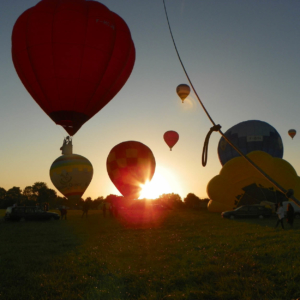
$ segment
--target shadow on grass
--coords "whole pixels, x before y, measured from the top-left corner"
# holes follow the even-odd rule
[[[62,284],[59,279],[62,275],[62,268],[66,271],[73,271],[69,267],[65,265],[65,261],[69,253],[76,251],[76,248],[82,243],[82,239],[74,234],[66,222],[61,220],[57,221],[31,221],[19,222],[5,221],[0,223],[0,235],[1,239],[0,246],[0,299],[43,299],[46,291],[44,287],[50,274],[58,279],[56,285]]]
[[[278,219],[277,216],[270,216],[272,217],[262,219],[256,218],[236,218],[233,220],[229,220],[227,221],[233,222],[244,223],[262,226],[263,227],[275,228],[275,226],[277,222]],[[288,224],[286,219],[284,219],[284,228],[290,230],[299,230],[300,228],[300,218],[295,218],[293,228]],[[281,225],[279,223],[278,229],[281,229]]]

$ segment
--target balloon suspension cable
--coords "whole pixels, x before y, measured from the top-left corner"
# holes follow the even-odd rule
[[[203,149],[202,158],[202,163],[204,167],[207,161],[207,157],[209,138],[213,131],[218,131],[221,135],[228,143],[235,150],[243,157],[258,171],[271,183],[281,191],[286,197],[291,199],[300,206],[300,201],[293,196],[293,190],[287,190],[280,185],[269,176],[248,157],[241,152],[225,135],[221,130],[221,125],[216,125],[212,118],[205,107],[196,91],[188,74],[179,54],[171,28],[169,20],[165,3],[165,0],[163,0],[164,9],[170,33],[176,53],[187,79],[193,90],[199,102],[207,116],[213,125],[207,135],[205,141]]]

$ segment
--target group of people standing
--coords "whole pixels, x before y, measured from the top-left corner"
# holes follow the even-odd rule
[[[118,208],[116,204],[104,201],[102,204],[102,206],[103,216],[106,217],[106,212],[108,211],[110,216],[112,217],[113,216],[117,217],[118,215]]]
[[[115,203],[111,203],[106,201],[103,201],[102,206],[103,216],[106,217],[107,211],[110,216],[114,216],[117,217],[118,215],[118,208],[116,204]],[[82,208],[83,213],[82,214],[82,218],[85,216],[87,219],[89,208],[89,203],[86,199],[86,201],[84,201]]]
[[[102,205],[103,216],[106,217],[106,213],[108,210],[109,215],[117,217],[118,215],[118,209],[116,204],[112,204],[108,202],[104,201]],[[84,218],[84,217],[87,218],[88,216],[88,212],[90,208],[90,206],[89,201],[85,200],[83,203],[82,208],[82,212],[83,212],[81,217]],[[61,213],[61,219],[66,219],[67,215],[67,210],[65,206],[63,206],[59,209]]]
[[[278,220],[275,226],[276,229],[278,225],[281,224],[282,228],[283,229],[284,229],[284,225],[283,222],[285,215],[285,213],[282,202],[279,202],[277,205],[277,207],[276,212],[278,216]],[[290,226],[291,228],[293,227],[294,217],[294,210],[293,206],[289,203],[288,202],[287,208],[287,212],[286,216],[287,218],[287,222]]]

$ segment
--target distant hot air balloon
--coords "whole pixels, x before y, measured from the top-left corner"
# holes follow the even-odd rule
[[[132,199],[137,199],[141,191],[142,185],[151,180],[154,174],[156,165],[155,159],[151,150],[145,145],[136,141],[127,141],[119,144],[112,148],[107,158],[107,171],[111,180],[123,196]]]
[[[276,129],[269,124],[265,122],[257,120],[249,120],[237,124],[232,127],[225,132],[225,136],[236,146],[237,146],[244,155],[256,150],[263,151],[269,154],[274,157],[283,158],[283,145],[282,140],[279,134]],[[229,145],[222,136],[218,145],[218,154],[221,164],[223,165],[233,158],[241,156],[240,154]]]
[[[169,131],[165,132],[163,137],[166,143],[170,148],[170,152],[171,151],[173,146],[176,144],[179,139],[179,134],[175,131]]]
[[[190,93],[190,87],[186,84],[181,84],[177,86],[176,91],[179,97],[181,98],[183,104],[185,99]]]
[[[288,132],[288,134],[291,136],[292,140],[296,134],[296,130],[294,129],[290,129]]]
[[[71,200],[79,201],[92,180],[93,174],[93,167],[89,160],[82,156],[76,154],[72,154],[72,148],[70,142],[66,145],[65,140],[62,149],[65,154],[57,158],[52,164],[50,168],[50,177],[53,184],[65,197]],[[64,152],[64,149],[68,150]]]
[[[135,49],[128,26],[121,17],[111,11],[105,6],[97,1],[79,0],[73,1],[51,0],[43,0],[27,10],[19,17],[14,26],[12,36],[12,57],[15,68],[24,86],[36,102],[55,123],[62,126],[72,137],[80,127],[104,107],[122,88],[131,74],[135,60]]]

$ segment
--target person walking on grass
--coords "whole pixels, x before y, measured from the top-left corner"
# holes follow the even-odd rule
[[[86,199],[83,204],[83,208],[82,211],[83,209],[82,219],[84,215],[85,215],[87,219],[88,214],[89,206],[88,200]]]
[[[107,208],[105,200],[102,204],[102,206],[103,216],[106,217],[106,210]]]
[[[278,205],[277,210],[276,212],[278,216],[278,220],[275,227],[276,229],[279,224],[280,222],[283,230],[284,228],[283,222],[284,216],[284,210],[281,202],[279,202]]]
[[[293,228],[294,216],[294,209],[292,205],[290,204],[292,203],[288,203],[287,208],[287,221],[291,228]]]
[[[61,216],[61,220],[65,219],[66,221],[67,219],[67,210],[65,206],[63,206],[60,208]]]

